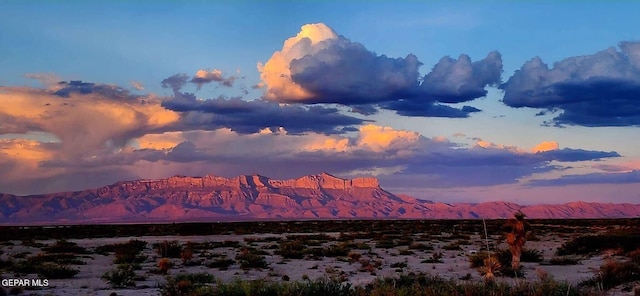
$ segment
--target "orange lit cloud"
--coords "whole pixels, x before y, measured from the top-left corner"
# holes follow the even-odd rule
[[[134,140],[134,144],[135,148],[142,149],[165,150],[172,148],[176,146],[185,140],[182,132],[167,132],[160,134],[148,134]]]
[[[3,182],[0,182],[0,186],[5,182],[23,181],[26,179],[48,176],[60,170],[43,170],[39,168],[40,162],[50,160],[55,158],[56,152],[55,145],[46,145],[38,141],[26,139],[0,139],[0,167],[5,168],[0,172],[0,176]]]
[[[498,144],[480,139],[476,141],[476,147],[487,149],[498,149],[505,150],[513,152],[521,153],[526,152],[526,151],[516,146],[505,145],[501,144]]]
[[[238,77],[232,76],[225,78],[222,71],[218,69],[209,70],[200,69],[196,73],[190,82],[197,84],[199,89],[204,84],[213,82],[217,82],[225,86],[231,87],[237,78]]]
[[[2,87],[0,91],[0,99],[3,103],[3,107],[0,111],[0,118],[9,124],[0,126],[0,134],[15,133],[25,133],[31,131],[37,131],[49,133],[60,139],[63,156],[69,157],[76,156],[90,156],[102,150],[121,147],[135,135],[145,131],[163,127],[179,120],[179,114],[162,108],[156,98],[150,97],[130,99],[115,99],[99,93],[81,94],[72,94],[67,98],[58,97],[49,91],[26,88],[12,88]]]
[[[40,142],[32,140],[22,139],[4,139],[0,141],[0,154],[6,159],[11,159],[23,163],[28,163],[31,165],[36,166],[38,162],[52,158],[52,152],[42,146]]]
[[[396,130],[390,127],[383,127],[370,124],[360,128],[360,136],[358,140],[358,146],[363,147],[367,147],[376,152],[380,152],[390,148],[405,148],[414,144],[418,141],[420,134],[416,132],[401,130]]]
[[[286,40],[281,50],[274,52],[271,58],[265,64],[259,63],[257,66],[262,81],[261,86],[266,88],[265,98],[273,100],[277,99],[286,98],[290,100],[305,100],[313,95],[291,80],[290,64],[292,60],[301,58],[309,54],[314,54],[329,45],[321,41],[332,39],[337,39],[338,35],[329,27],[321,23],[318,24],[309,24],[302,26],[301,30],[297,35]]]
[[[549,151],[553,150],[557,150],[559,149],[559,145],[557,142],[553,141],[545,141],[532,148],[531,152],[535,153]]]

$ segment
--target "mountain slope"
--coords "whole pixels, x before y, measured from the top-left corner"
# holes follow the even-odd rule
[[[432,219],[504,218],[509,217],[516,211],[521,210],[531,218],[611,218],[640,216],[640,205],[624,204],[604,204],[577,202],[560,205],[540,205],[524,206],[503,202],[492,202],[477,204],[457,204],[435,203],[402,195],[398,196],[382,189],[376,178],[343,179],[324,173],[287,180],[275,180],[261,175],[241,176],[230,179],[215,176],[193,177],[175,176],[167,179],[126,181],[91,190],[27,196],[0,194],[0,223],[6,224],[23,223],[49,223],[128,222],[216,220],[291,219],[348,219],[371,218]]]

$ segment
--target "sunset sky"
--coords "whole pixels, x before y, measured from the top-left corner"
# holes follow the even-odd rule
[[[259,174],[274,178],[290,178],[327,172],[339,177],[378,176],[383,189],[441,202],[475,202],[501,200],[523,204],[583,201],[640,202],[640,18],[640,1],[566,1],[486,1],[328,2],[240,1],[0,1],[0,192],[22,195],[88,189],[124,180],[162,178],[176,175],[233,177],[242,174]]]

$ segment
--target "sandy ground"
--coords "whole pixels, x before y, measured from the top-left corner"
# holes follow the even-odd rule
[[[375,242],[368,239],[359,239],[354,242],[363,242],[371,246],[371,250],[352,250],[362,254],[362,259],[379,260],[382,266],[373,273],[360,271],[361,264],[357,262],[351,263],[343,259],[325,257],[321,260],[301,259],[290,259],[284,260],[278,255],[265,256],[270,268],[262,270],[253,269],[243,270],[236,263],[225,270],[203,266],[184,266],[180,259],[171,259],[175,265],[168,274],[207,272],[224,281],[256,279],[266,279],[279,282],[286,274],[292,281],[333,275],[337,276],[343,271],[349,282],[357,285],[366,284],[378,277],[396,276],[413,272],[421,272],[459,280],[470,275],[470,281],[481,281],[480,275],[478,271],[470,267],[468,256],[481,248],[485,241],[476,234],[471,236],[470,244],[461,246],[462,250],[449,251],[442,248],[455,240],[442,239],[426,241],[415,241],[433,245],[434,251],[411,250],[415,254],[407,255],[400,255],[400,250],[407,250],[406,246],[384,249],[375,247]],[[165,283],[165,277],[148,272],[156,267],[158,256],[150,245],[157,242],[176,240],[182,243],[191,242],[240,241],[242,245],[248,245],[244,238],[282,237],[286,234],[253,234],[247,235],[177,236],[125,237],[98,239],[72,239],[68,240],[91,250],[100,245],[126,242],[132,239],[144,240],[149,244],[143,254],[149,257],[142,265],[143,269],[135,272],[146,277],[145,281],[138,281],[135,288],[127,289],[112,289],[101,277],[106,271],[115,268],[114,255],[106,256],[95,254],[83,255],[82,260],[87,264],[73,266],[81,271],[73,279],[49,280],[49,286],[40,290],[25,290],[23,295],[108,295],[114,291],[119,295],[160,295],[159,286]],[[605,259],[603,255],[584,259],[577,265],[552,266],[526,262],[522,264],[527,279],[537,279],[537,269],[542,269],[556,279],[574,284],[593,276]],[[525,247],[542,252],[546,260],[552,258],[557,248],[568,239],[556,236],[542,236],[539,241],[528,241]],[[3,253],[0,258],[5,260],[15,254],[23,252],[34,254],[41,252],[38,248],[23,246],[20,241],[12,241],[14,245],[2,246]],[[207,254],[225,255],[233,260],[240,250],[233,248],[217,248],[212,250],[206,250]],[[442,263],[420,263],[426,259],[431,258],[435,251],[443,254]],[[489,239],[501,248],[507,247],[504,243],[500,243],[500,236],[495,236]],[[406,262],[406,267],[400,269],[390,267],[397,262]],[[250,245],[259,248],[271,243],[265,242],[257,242]],[[513,282],[518,279],[502,277],[498,280]],[[614,295],[634,295],[617,291],[612,291]],[[3,273],[3,278],[16,278],[11,274]],[[53,244],[53,240],[37,241],[44,244]],[[193,260],[203,260],[196,251]],[[326,233],[337,238],[338,233]],[[36,278],[36,275],[29,275],[28,278]],[[266,250],[272,254],[274,250]]]

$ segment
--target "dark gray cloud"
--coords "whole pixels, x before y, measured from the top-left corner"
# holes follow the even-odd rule
[[[185,74],[175,74],[161,81],[161,84],[163,88],[170,88],[172,89],[174,93],[178,93],[184,86],[187,82],[189,78],[189,76]]]
[[[361,44],[353,42],[341,36],[336,39],[325,40],[329,45],[315,53],[290,61],[291,80],[312,94],[312,98],[275,98],[281,102],[300,102],[312,104],[321,103],[336,103],[349,106],[361,106],[369,104],[378,104],[381,108],[395,110],[398,114],[412,116],[445,117],[467,117],[470,113],[480,111],[468,106],[460,109],[444,104],[467,102],[487,95],[486,86],[499,85],[501,81],[502,61],[500,53],[492,52],[484,59],[474,62],[466,55],[461,55],[457,60],[449,57],[442,58],[433,68],[431,72],[421,78],[418,69],[422,64],[413,53],[403,58],[392,58],[369,51]]]
[[[565,148],[560,150],[552,150],[541,152],[539,152],[533,155],[542,156],[546,160],[551,161],[553,160],[567,162],[586,161],[606,158],[610,158],[621,157],[621,155],[614,151],[607,152],[603,151],[596,151],[580,149],[575,149]]]
[[[550,123],[558,125],[605,126],[640,126],[640,42],[622,42],[619,46],[620,50],[612,48],[590,55],[568,58],[554,64],[552,69],[539,58],[534,58],[523,65],[502,87],[505,92],[503,101],[506,105],[517,108],[526,107],[546,109],[560,113]]]
[[[358,125],[362,124],[365,120],[339,113],[339,109],[320,106],[287,105],[263,100],[245,101],[239,98],[233,98],[229,99],[222,97],[206,100],[196,100],[194,96],[169,99],[162,102],[162,106],[170,110],[183,113],[182,123],[187,127],[207,129],[215,129],[225,127],[242,134],[255,133],[267,127],[276,132],[281,127],[291,134],[298,134],[312,132],[331,134],[341,133],[352,130]]]
[[[435,153],[431,152],[409,162],[405,170],[392,176],[386,176],[381,179],[398,186],[410,185],[403,183],[402,178],[406,176],[420,176],[424,178],[423,186],[431,188],[439,188],[473,186],[487,186],[517,183],[519,179],[538,173],[544,173],[563,168],[556,165],[552,165],[550,161],[571,162],[619,157],[619,153],[565,148],[561,150],[549,151],[537,153],[519,153],[504,149],[487,149],[483,148],[461,149],[442,150]]]
[[[367,104],[365,105],[355,105],[351,106],[350,112],[356,113],[364,115],[372,115],[378,113],[378,109],[375,105],[371,105]]]
[[[497,85],[501,82],[502,64],[501,56],[499,52],[495,51],[488,54],[487,57],[479,61],[472,62],[469,56],[463,54],[456,60],[449,57],[443,57],[424,78],[420,86],[419,97],[442,103],[457,103],[466,102],[486,95],[485,86]]]
[[[432,102],[430,103],[423,101],[402,99],[397,101],[388,102],[379,104],[383,109],[395,110],[398,115],[417,117],[437,117],[460,118],[464,118],[469,117],[470,114],[476,112],[480,112],[481,110],[471,106],[464,106],[461,108],[457,108],[442,104]]]
[[[61,81],[57,83],[60,88],[54,92],[54,95],[65,98],[67,98],[73,93],[85,95],[94,93],[113,99],[125,99],[134,100],[140,97],[138,96],[134,96],[127,90],[118,86],[102,84],[70,80],[72,81]]]
[[[307,90],[315,94],[314,98],[306,101],[306,103],[338,103],[347,105],[371,103],[392,100],[404,95],[410,90],[417,88],[419,74],[418,69],[421,64],[415,55],[410,54],[405,58],[391,58],[368,51],[362,44],[352,42],[343,37],[335,40],[334,44],[312,55],[307,55],[299,59],[291,60],[290,67],[292,80]]]
[[[634,171],[622,173],[595,173],[579,175],[565,175],[557,179],[533,180],[527,183],[529,186],[559,186],[579,184],[617,184],[640,183],[640,170],[634,170]]]

